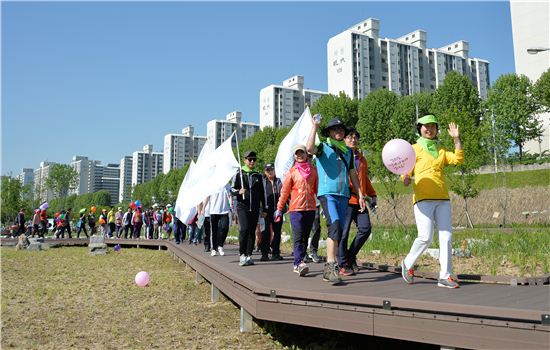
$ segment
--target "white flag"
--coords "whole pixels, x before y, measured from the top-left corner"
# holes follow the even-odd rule
[[[232,139],[235,133],[233,133],[230,137],[215,150],[198,161],[193,171],[193,175],[186,184],[182,194],[184,201],[184,209],[189,209],[196,206],[209,196],[220,191],[236,173],[240,166],[235,157],[232,150]]]
[[[306,145],[310,133],[313,126],[311,113],[309,107],[306,107],[300,118],[296,122],[290,131],[280,144],[274,164],[276,176],[280,178],[283,182],[286,174],[294,163],[293,147],[298,144]],[[316,143],[318,143],[318,138],[316,135]]]
[[[192,159],[186,174],[183,180],[179,190],[178,195],[175,206],[175,216],[186,225],[192,218],[196,213],[195,207],[188,209],[184,209],[184,201],[185,199],[183,195],[184,190],[189,179],[193,177],[193,171],[195,167],[195,163]]]

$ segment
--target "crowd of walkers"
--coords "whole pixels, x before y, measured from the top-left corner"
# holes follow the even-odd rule
[[[43,238],[50,233],[56,238],[73,238],[73,231],[76,231],[76,238],[80,238],[81,232],[87,238],[91,235],[100,234],[108,238],[143,239],[171,239],[174,232],[174,237],[182,236],[183,224],[174,216],[171,204],[167,204],[164,208],[156,205],[144,211],[141,206],[129,207],[124,213],[121,207],[103,208],[100,213],[96,216],[96,207],[92,206],[89,211],[85,208],[80,209],[78,216],[73,219],[72,208],[64,209],[54,214],[51,223],[48,219],[47,209],[36,208],[31,221],[27,222],[25,216],[25,210],[21,209],[18,214],[15,223],[14,237],[23,234],[30,236],[37,236]]]
[[[313,127],[305,145],[299,143],[293,147],[293,164],[286,174],[283,182],[276,176],[274,165],[270,163],[265,165],[262,173],[256,170],[257,154],[251,150],[244,153],[244,163],[229,184],[200,203],[193,218],[187,222],[182,222],[174,216],[171,204],[162,207],[155,205],[146,210],[134,205],[123,211],[122,207],[103,209],[96,220],[95,207],[80,209],[76,226],[76,238],[83,231],[85,236],[99,232],[109,238],[141,238],[150,239],[170,239],[173,231],[176,244],[181,244],[189,231],[188,243],[196,245],[204,241],[204,250],[213,256],[226,254],[223,248],[231,223],[238,225],[239,266],[255,265],[252,257],[254,249],[261,254],[260,262],[283,260],[280,248],[283,219],[287,213],[293,236],[293,272],[303,277],[309,273],[308,262],[321,263],[318,253],[321,228],[321,216],[325,219],[328,232],[323,280],[335,285],[340,284],[343,278],[358,273],[357,255],[371,234],[371,223],[369,212],[377,207],[377,196],[368,175],[368,163],[360,148],[360,134],[356,129],[347,127],[339,118],[332,119],[320,133],[326,138],[323,142],[315,143],[320,120],[312,118]],[[416,155],[416,164],[411,173],[401,177],[406,187],[414,181],[413,203],[418,235],[405,259],[401,263],[402,277],[409,284],[414,283],[414,262],[431,244],[435,226],[438,230],[440,251],[440,275],[437,286],[458,289],[458,283],[452,279],[451,253],[452,243],[451,208],[442,168],[449,164],[462,164],[464,156],[457,126],[452,122],[447,130],[454,142],[455,149],[452,153],[437,144],[439,123],[434,115],[427,115],[417,121],[418,141],[413,145]],[[54,220],[54,235],[59,238],[71,236],[72,209],[56,213]],[[30,231],[43,237],[48,229],[46,210],[36,209]],[[25,222],[24,209],[17,216],[16,224]],[[350,243],[350,233],[354,223],[356,228],[356,234]],[[17,233],[24,232],[22,223]]]

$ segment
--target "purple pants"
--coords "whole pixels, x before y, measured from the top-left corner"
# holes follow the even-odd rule
[[[294,247],[294,266],[298,266],[304,259],[306,254],[306,250],[308,242],[309,234],[312,228],[315,217],[316,210],[309,211],[294,211],[290,212],[290,221],[293,235]]]

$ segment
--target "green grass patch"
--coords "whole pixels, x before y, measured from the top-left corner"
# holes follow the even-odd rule
[[[543,186],[547,187],[550,186],[550,169],[543,169],[539,170],[506,172],[506,184],[507,188],[519,188],[529,186]],[[494,174],[479,174],[476,179],[475,186],[481,190],[487,190],[495,188],[495,183]],[[387,192],[383,184],[374,181],[373,186],[379,195],[385,195]],[[406,187],[402,185],[398,185],[397,188],[399,194],[413,194],[413,186]],[[502,182],[502,174],[498,174],[498,179],[500,185]]]

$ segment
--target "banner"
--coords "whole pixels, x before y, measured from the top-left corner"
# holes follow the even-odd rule
[[[195,167],[195,163],[192,159],[189,167],[180,187],[175,205],[175,216],[186,225],[193,218],[196,213],[196,209],[194,207],[189,210],[184,210],[184,200],[183,193],[187,183],[189,182],[189,180],[193,175],[193,171]]]
[[[306,107],[300,118],[296,122],[290,131],[280,144],[274,164],[276,176],[280,178],[283,182],[286,174],[294,163],[293,149],[295,145],[300,144],[306,145],[310,133],[313,126],[311,113],[309,107]],[[316,134],[316,136],[316,143],[320,142]]]
[[[184,200],[183,209],[190,209],[196,206],[209,196],[220,191],[231,179],[237,172],[240,167],[232,151],[232,139],[236,133],[234,133],[215,150],[208,154],[201,154],[193,170],[193,174],[182,190],[181,195]]]

